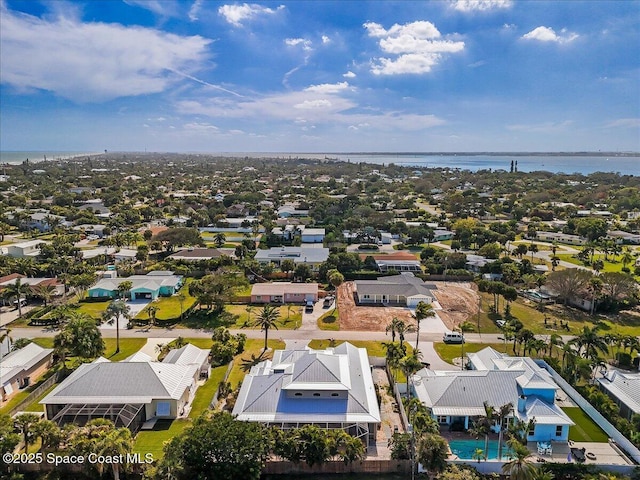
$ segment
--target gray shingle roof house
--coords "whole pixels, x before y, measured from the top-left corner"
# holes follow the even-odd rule
[[[420,278],[416,277],[410,272],[404,272],[399,275],[380,277],[376,280],[359,280],[355,281],[356,292],[358,303],[363,304],[388,304],[414,307],[421,301],[432,304],[433,298],[431,291],[436,286],[426,284]]]
[[[273,247],[267,250],[258,250],[255,256],[255,260],[261,263],[273,263],[279,266],[282,261],[288,259],[293,260],[294,264],[304,263],[315,269],[329,258],[329,248],[303,247]]]
[[[145,421],[155,418],[172,419],[186,414],[195,393],[203,366],[202,359],[209,351],[190,346],[172,352],[163,362],[147,361],[149,357],[133,356],[122,362],[111,362],[101,357],[91,363],[83,364],[43,399],[40,403],[44,405],[46,418],[55,421],[61,425],[68,423],[83,424],[94,418],[109,418],[118,426],[125,426],[136,432]]]
[[[555,395],[558,387],[548,372],[537,365],[530,357],[510,357],[489,347],[478,352],[468,354],[471,370],[455,371],[437,371],[422,369],[413,378],[413,392],[431,411],[434,418],[442,425],[462,424],[465,429],[471,428],[473,419],[485,415],[484,402],[497,408],[510,403],[515,407],[511,418],[517,418],[525,423],[535,418],[535,428],[528,434],[527,441],[555,441],[564,442],[568,440],[569,427],[575,423],[555,404]]]
[[[627,373],[616,371],[610,371],[603,377],[597,379],[601,390],[607,393],[616,403],[620,408],[620,414],[625,418],[630,419],[633,414],[640,414],[640,373]]]
[[[270,282],[272,283],[257,283],[252,286],[251,295],[251,303],[304,303],[308,301],[316,302],[318,299],[318,283],[312,283]]]
[[[259,422],[283,428],[293,428],[306,424],[315,424],[323,428],[343,429],[353,436],[361,438],[367,444],[375,442],[376,431],[381,419],[366,349],[355,347],[349,343],[344,343],[337,347],[324,350],[276,350],[272,360],[267,360],[253,367],[243,382],[233,412],[239,420]]]

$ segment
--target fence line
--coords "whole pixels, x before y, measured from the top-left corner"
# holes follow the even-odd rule
[[[577,391],[549,365],[544,360],[536,360],[537,364],[549,372],[555,381],[583,411],[610,437],[610,440],[614,441],[620,448],[633,458],[636,463],[640,465],[640,450],[628,439],[620,432]]]
[[[23,408],[31,403],[47,389],[58,381],[59,374],[55,373],[48,378],[29,393],[29,395],[22,400],[19,404],[12,409],[9,413],[10,417],[14,415],[23,409]]]
[[[218,396],[219,396],[220,385],[218,385],[210,403],[209,408],[213,410],[215,410],[219,402]],[[231,371],[233,364],[233,360],[229,362],[228,366],[222,381],[224,383],[226,383],[229,375]]]

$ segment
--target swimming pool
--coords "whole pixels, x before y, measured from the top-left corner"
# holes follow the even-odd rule
[[[473,455],[476,449],[481,449],[484,451],[485,447],[485,443],[484,439],[470,439],[466,440],[452,440],[448,442],[452,453],[456,455],[461,459],[473,459]],[[498,440],[489,440],[488,445],[488,459],[493,460],[497,459],[498,455]],[[503,444],[503,449],[502,454],[504,460],[510,452],[510,451],[507,445]]]

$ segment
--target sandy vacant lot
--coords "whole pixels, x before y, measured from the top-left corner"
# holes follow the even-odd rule
[[[340,319],[340,330],[384,331],[388,323],[393,317],[397,317],[415,325],[415,321],[407,309],[397,307],[369,306],[356,306],[354,296],[354,282],[346,282],[338,288],[338,304]],[[451,329],[477,312],[478,306],[478,293],[469,283],[431,282],[438,287],[433,292],[442,309],[437,312],[447,327]]]

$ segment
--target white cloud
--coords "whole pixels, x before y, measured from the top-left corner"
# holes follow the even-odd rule
[[[569,32],[565,29],[561,30],[560,35],[555,32],[553,28],[543,26],[539,26],[521,37],[522,39],[539,41],[544,42],[567,43],[577,39],[580,35]]]
[[[24,14],[16,14],[1,6],[0,17],[2,64],[2,82],[22,91],[37,89],[50,91],[74,101],[102,101],[120,97],[163,92],[180,79],[173,71],[192,71],[206,60],[209,40],[199,36],[181,36],[143,27],[127,27],[117,24],[95,23],[82,23],[62,17],[50,21]]]
[[[193,122],[191,123],[187,123],[183,125],[183,129],[187,132],[198,134],[208,134],[215,133],[219,132],[219,128],[213,125],[206,123]]]
[[[355,72],[349,71],[345,73],[344,72],[343,77],[348,78],[355,78],[356,76]]]
[[[158,0],[124,0],[124,4],[125,3],[131,6],[139,7],[150,11],[158,15],[165,17],[169,17],[177,15],[176,3]]]
[[[445,124],[444,120],[432,115],[427,115],[398,112],[384,112],[374,111],[362,113],[356,111],[357,105],[352,100],[343,98],[336,94],[321,95],[316,92],[298,91],[252,99],[231,97],[213,97],[206,100],[198,99],[177,102],[177,110],[184,115],[205,116],[227,122],[235,118],[241,121],[244,128],[256,119],[286,120],[298,126],[311,125],[330,127],[341,126],[346,129],[350,126],[365,127],[373,131],[418,131]]]
[[[325,99],[317,99],[315,100],[306,100],[299,104],[294,105],[294,108],[301,109],[325,109],[329,108],[333,105],[329,100]]]
[[[427,73],[443,58],[443,54],[458,52],[464,50],[465,42],[442,39],[442,35],[432,23],[427,21],[417,21],[403,25],[395,24],[387,30],[379,24],[372,22],[368,22],[363,25],[371,37],[379,38],[380,49],[385,53],[398,56],[394,58],[383,57],[371,62],[371,72],[377,75],[416,74]]]
[[[305,89],[305,91],[312,92],[327,94],[337,93],[341,91],[345,90],[349,88],[348,82],[342,82],[335,84],[327,84],[313,85]]]
[[[506,129],[513,131],[535,132],[540,133],[554,133],[565,130],[569,126],[573,124],[573,121],[568,120],[561,122],[548,122],[537,124],[519,124],[507,125]]]
[[[640,118],[621,118],[623,119],[618,119],[610,122],[605,125],[606,128],[620,128],[618,127],[627,128],[640,128]]]
[[[198,15],[203,3],[203,0],[195,0],[191,7],[190,8],[188,14],[189,19],[192,21],[196,21],[199,19]]]
[[[327,44],[331,42],[331,40],[328,36],[324,35],[322,35],[321,39],[323,44]]]
[[[287,46],[291,46],[294,47],[300,45],[304,51],[310,51],[312,48],[312,42],[309,40],[302,38],[288,38],[284,41]]]
[[[241,5],[237,4],[231,5],[224,5],[218,8],[218,13],[223,16],[227,22],[235,26],[242,26],[243,21],[250,20],[261,15],[270,15],[274,14],[278,11],[282,10],[286,7],[282,5],[274,9],[255,4],[250,4],[244,3]]]
[[[454,0],[451,2],[454,9],[463,12],[485,11],[509,8],[512,6],[512,0]]]

